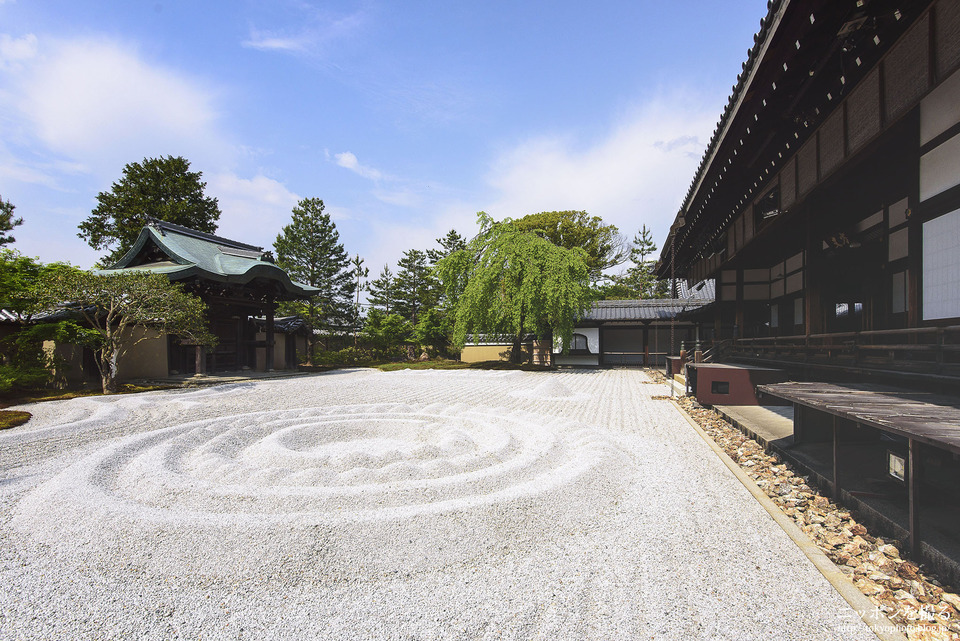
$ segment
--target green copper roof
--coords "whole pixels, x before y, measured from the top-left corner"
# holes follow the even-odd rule
[[[272,256],[261,248],[161,221],[153,221],[143,228],[134,246],[111,268],[103,271],[132,270],[149,271],[166,274],[173,282],[196,278],[225,284],[248,285],[254,281],[270,283],[277,287],[281,298],[305,298],[319,293],[319,289],[291,280],[285,271],[274,263]]]

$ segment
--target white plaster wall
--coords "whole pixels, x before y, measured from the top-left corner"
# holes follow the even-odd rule
[[[585,336],[587,340],[589,350],[591,354],[599,354],[599,328],[591,327],[585,328],[575,328],[573,333],[577,334],[581,334]],[[553,353],[556,354],[563,352],[563,347],[558,338],[553,347]]]
[[[960,317],[960,238],[960,209],[923,223],[923,319],[928,320]]]

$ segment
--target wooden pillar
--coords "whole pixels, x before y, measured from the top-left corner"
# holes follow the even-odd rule
[[[909,523],[910,537],[910,547],[911,557],[915,562],[919,562],[920,550],[920,507],[919,503],[920,459],[921,444],[913,439],[909,439],[908,484]]]
[[[269,297],[266,312],[266,324],[265,371],[270,371],[274,369],[274,321],[275,305],[272,297]]]
[[[649,366],[649,323],[643,323],[643,330],[643,363],[644,367]]]
[[[839,435],[836,414],[833,418],[833,499],[835,503],[839,503],[840,497],[839,466]]]
[[[803,429],[804,411],[803,406],[798,403],[793,403],[794,414],[793,425],[793,440],[794,445],[800,445],[803,439]]]

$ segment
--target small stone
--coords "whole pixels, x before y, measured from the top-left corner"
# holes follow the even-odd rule
[[[960,597],[956,594],[947,592],[943,592],[941,596],[941,601],[950,605],[960,613]]]
[[[893,596],[899,602],[917,609],[921,608],[920,604],[912,594],[901,589],[895,592]]]
[[[899,550],[893,545],[887,544],[879,547],[878,550],[888,557],[893,558],[899,558]]]
[[[850,529],[851,533],[855,536],[862,536],[867,534],[867,530],[862,524],[856,523],[852,525],[851,524]]]
[[[900,564],[897,570],[900,576],[908,580],[916,580],[918,577],[918,568],[910,562],[905,562]]]
[[[870,580],[864,579],[856,580],[856,585],[861,592],[862,593],[867,596],[873,596],[881,594],[885,591],[884,587]]]

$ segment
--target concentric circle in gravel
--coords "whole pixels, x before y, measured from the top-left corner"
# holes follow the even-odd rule
[[[275,572],[291,554],[327,554],[334,550],[361,556],[367,571],[388,568],[412,554],[430,556],[434,565],[463,560],[464,551],[484,550],[511,526],[496,519],[497,508],[520,500],[531,503],[523,527],[541,519],[548,524],[605,501],[599,490],[610,486],[593,482],[622,461],[622,454],[604,436],[571,422],[503,411],[478,411],[456,406],[435,405],[419,408],[401,404],[375,404],[256,412],[198,421],[119,439],[82,458],[22,498],[13,516],[14,527],[42,541],[69,558],[101,557],[114,541],[134,563],[173,573],[185,559],[209,558],[203,573],[217,575],[233,572],[255,555],[261,568]],[[467,521],[468,542],[447,555],[421,549],[421,533],[437,526],[436,515],[459,511]],[[545,496],[560,493],[564,501],[549,501],[550,510],[537,509]]]

